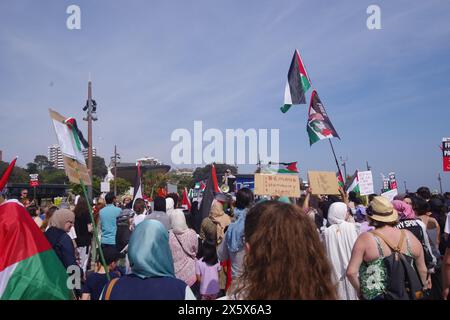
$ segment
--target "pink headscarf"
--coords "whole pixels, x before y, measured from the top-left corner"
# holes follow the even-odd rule
[[[403,201],[399,200],[393,200],[392,202],[393,206],[398,212],[400,216],[400,219],[412,219],[416,218],[416,217],[411,205],[408,204]]]

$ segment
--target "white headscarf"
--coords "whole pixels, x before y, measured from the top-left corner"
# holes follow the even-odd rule
[[[182,210],[177,209],[172,212],[172,213],[170,218],[171,222],[172,231],[176,234],[182,234],[188,230],[189,229],[187,225],[184,213]]]
[[[342,202],[336,202],[331,204],[328,211],[328,217],[327,219],[331,225],[337,224],[341,224],[341,223],[346,221],[347,214],[348,212],[348,208],[346,204]]]
[[[342,300],[357,300],[357,293],[346,277],[346,272],[354,244],[358,236],[356,224],[345,221],[348,210],[347,204],[340,202],[336,202],[331,205],[328,212],[328,221],[332,225],[323,231],[323,237],[328,257],[331,263],[335,280],[338,285],[338,297]]]

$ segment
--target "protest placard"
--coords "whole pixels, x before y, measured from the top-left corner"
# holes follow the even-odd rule
[[[398,195],[398,189],[392,189],[394,190],[390,190],[381,194],[381,196],[385,197],[386,198],[390,201],[392,202],[393,201],[395,196]]]
[[[282,174],[255,174],[255,195],[285,196],[290,197],[300,197],[300,184],[298,176]]]
[[[337,178],[335,172],[319,171],[309,171],[308,174],[309,181],[309,185],[312,190],[312,194],[321,195],[325,195],[329,194],[331,195],[335,194],[339,194],[339,187]]]
[[[374,193],[374,187],[372,173],[371,171],[358,171],[358,178],[360,193],[360,195],[369,195]]]

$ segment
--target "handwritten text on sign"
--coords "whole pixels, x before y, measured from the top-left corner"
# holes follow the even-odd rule
[[[298,176],[292,175],[288,175],[280,174],[276,175],[266,174],[255,174],[255,194],[258,195],[284,196],[291,197],[300,197],[300,185]]]

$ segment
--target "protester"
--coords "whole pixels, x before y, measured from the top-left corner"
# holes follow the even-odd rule
[[[75,242],[76,240],[78,254],[80,261],[80,267],[86,272],[92,239],[92,235],[93,227],[89,211],[88,205],[86,201],[83,197],[80,197],[76,205],[74,210],[75,218],[75,225],[74,225],[77,236]]]
[[[96,271],[87,275],[86,281],[83,285],[82,290],[82,295],[81,300],[99,300],[104,287],[108,282],[105,269],[101,262],[100,257],[96,263]],[[120,258],[120,256],[114,248],[110,247],[106,247],[103,251],[103,255],[107,266],[110,278],[111,279],[117,278],[121,276],[120,272],[117,268],[117,262]]]
[[[214,242],[203,241],[202,258],[196,261],[195,266],[195,271],[197,280],[200,285],[200,292],[201,300],[213,300],[217,299],[220,291],[219,277],[220,265],[218,259],[216,250],[216,246]]]
[[[132,197],[128,195],[123,198],[122,208],[125,209],[132,209],[133,201]]]
[[[414,211],[410,205],[404,202],[399,200],[395,200],[392,202],[393,206],[399,214],[399,222],[396,228],[403,229],[407,229],[419,240],[422,245],[424,252],[424,257],[427,268],[431,273],[437,262],[436,257],[433,252],[429,237],[427,233],[426,226],[420,219],[417,219],[416,212],[428,211],[428,203],[424,200],[420,198],[414,198],[415,207]]]
[[[139,198],[134,201],[133,212],[134,210],[135,214],[133,218],[133,228],[134,228],[145,219],[146,215],[146,210],[145,201],[141,198]]]
[[[108,283],[103,290],[101,299],[106,300],[185,300],[196,299],[190,288],[182,280],[176,279],[173,264],[173,260],[169,245],[169,236],[167,230],[158,220],[146,220],[139,224],[132,234],[130,239],[128,253],[132,273],[113,280]]]
[[[119,252],[123,251],[128,244],[131,236],[132,229],[134,229],[133,224],[133,218],[134,212],[130,209],[123,209],[118,217],[117,216],[116,223],[117,228],[116,235],[116,248]]]
[[[101,243],[102,247],[112,246],[115,247],[116,245],[116,236],[117,228],[116,221],[117,217],[121,214],[121,209],[114,206],[116,199],[112,191],[105,196],[106,205],[107,206],[100,210],[100,221],[101,235],[102,233],[101,239]]]
[[[169,244],[172,254],[174,265],[175,274],[176,278],[184,281],[192,289],[194,293],[198,292],[197,285],[194,289],[194,284],[196,284],[195,264],[198,247],[198,236],[194,230],[188,228],[183,211],[176,210],[172,213],[171,220],[172,227],[169,233]]]
[[[447,246],[444,257],[443,262],[443,284],[442,297],[445,301],[446,300],[450,299],[450,241],[447,241]]]
[[[50,220],[48,230],[44,233],[58,256],[65,267],[66,268],[72,265],[76,265],[75,250],[72,241],[67,233],[73,225],[75,220],[75,216],[74,213],[67,209],[58,209],[53,215]]]
[[[233,287],[228,294],[228,298],[235,299],[262,300],[282,299],[331,300],[337,298],[336,289],[333,284],[331,267],[312,221],[307,217],[301,209],[296,206],[275,201],[265,201],[254,206],[248,213],[245,220],[244,236],[246,243],[246,257],[244,261],[244,271],[238,282]]]
[[[254,202],[254,197],[252,191],[247,188],[242,188],[237,192],[236,199],[236,205],[234,211],[234,216],[236,220],[228,226],[227,232],[225,234],[225,241],[223,241],[218,248],[217,254],[220,261],[225,261],[229,259],[231,260],[231,276],[232,280],[236,279],[243,273],[243,263],[245,255],[244,238],[244,229],[246,216],[248,211]]]
[[[46,211],[45,214],[45,218],[41,226],[41,231],[45,232],[48,229],[49,225],[49,221],[56,210],[58,210],[58,207],[54,206],[50,206]]]
[[[166,212],[166,201],[164,198],[157,196],[154,200],[154,211],[149,215],[147,215],[145,219],[153,219],[158,221],[162,223],[168,232],[171,228],[171,225],[169,216]]]
[[[168,197],[164,199],[166,204],[165,206],[165,210],[166,214],[170,217],[172,213],[175,208],[175,203],[174,198],[170,197]]]
[[[31,202],[28,197],[28,190],[26,189],[22,189],[20,193],[20,197],[19,200],[25,207],[26,208],[31,205]]]
[[[436,242],[439,249],[441,255],[444,255],[446,248],[446,242],[444,234],[445,233],[446,217],[447,219],[446,212],[446,208],[444,204],[443,200],[436,197],[432,197],[429,202],[430,208],[428,215],[431,219],[428,219],[428,221],[435,226],[427,229],[434,229],[433,234],[435,234],[437,238]]]
[[[231,222],[230,218],[224,211],[224,203],[228,200],[223,194],[218,194],[213,201],[210,211],[209,216],[203,219],[200,230],[200,236],[202,240],[206,240],[215,241],[218,246],[224,238],[224,234],[225,230]]]
[[[31,205],[26,208],[28,212],[35,222],[40,229],[43,223],[42,219],[40,217],[40,211],[39,207],[35,206],[36,205]]]
[[[429,188],[424,186],[417,189],[416,194],[421,198],[426,201],[429,201],[431,197],[431,193]]]
[[[426,284],[427,270],[423,256],[423,249],[421,244],[410,231],[397,229],[398,219],[398,214],[387,198],[377,196],[372,200],[367,210],[369,220],[371,225],[375,227],[375,231],[367,232],[360,235],[354,245],[351,258],[347,270],[347,276],[357,292],[360,299],[371,300],[381,300],[385,298],[386,291],[390,280],[388,277],[387,266],[392,264],[392,260],[396,261],[396,255],[390,247],[398,248],[405,258],[415,263],[422,284]],[[405,279],[394,279],[398,281],[405,281]]]
[[[357,227],[354,223],[348,222],[350,215],[350,209],[344,202],[336,202],[330,205],[328,212],[328,221],[330,226],[323,231],[323,236],[327,254],[332,266],[335,283],[337,283],[337,289],[338,299],[343,300],[358,300],[358,294],[352,286],[350,282],[346,277],[346,272],[351,256],[352,250],[358,236],[358,232]]]

